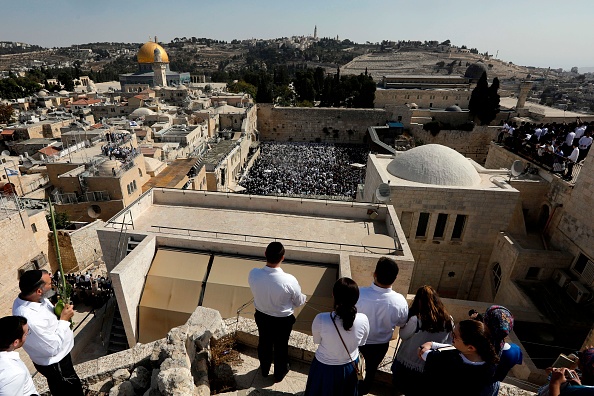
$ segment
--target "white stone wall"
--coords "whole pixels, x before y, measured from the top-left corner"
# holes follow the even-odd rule
[[[151,265],[156,249],[156,238],[153,236],[147,236],[135,249],[110,272],[113,287],[118,303],[128,342],[131,348],[136,344],[138,336],[137,332],[138,328],[137,324],[138,308],[141,299],[146,277]]]

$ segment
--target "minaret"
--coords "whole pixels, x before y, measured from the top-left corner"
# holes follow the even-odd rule
[[[317,39],[317,25],[315,25],[314,30],[313,38],[316,39]]]
[[[165,87],[167,86],[166,73],[166,64],[162,61],[162,57],[159,48],[154,48],[154,55],[153,70],[154,74],[153,83],[154,86],[160,86]]]

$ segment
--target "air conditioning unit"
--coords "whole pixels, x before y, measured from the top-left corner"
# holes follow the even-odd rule
[[[572,300],[577,303],[586,298],[590,295],[590,291],[583,286],[582,284],[577,281],[571,281],[568,285],[567,289],[567,293]]]
[[[565,270],[561,269],[556,269],[553,274],[553,280],[562,288],[564,288],[572,279],[571,277]]]

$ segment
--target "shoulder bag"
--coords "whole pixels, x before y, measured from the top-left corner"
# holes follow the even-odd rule
[[[330,316],[339,336],[344,347],[348,354],[352,364],[356,371],[358,380],[362,382],[365,378],[366,372],[365,360],[363,355],[359,350],[359,359],[357,364],[353,361],[344,341],[336,324],[334,318],[330,312]]]

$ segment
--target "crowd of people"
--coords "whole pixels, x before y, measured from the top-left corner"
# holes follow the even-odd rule
[[[390,258],[383,257],[377,262],[371,286],[360,288],[354,280],[344,277],[337,280],[333,287],[334,308],[332,312],[319,313],[312,323],[313,342],[318,345],[308,376],[304,396],[349,395],[355,396],[367,394],[378,368],[386,354],[393,332],[398,326],[401,342],[392,365],[394,394],[417,395],[442,395],[494,396],[499,393],[500,383],[514,366],[522,363],[523,357],[520,347],[506,340],[513,328],[514,320],[512,313],[504,306],[492,305],[483,315],[471,309],[468,318],[456,322],[448,312],[436,291],[430,286],[419,287],[410,308],[403,295],[391,290],[399,271],[397,263]],[[281,381],[290,369],[287,351],[289,337],[294,320],[294,309],[306,303],[306,296],[302,293],[298,280],[280,268],[286,251],[280,242],[272,242],[266,250],[266,265],[262,268],[254,268],[249,275],[248,282],[254,296],[255,318],[259,333],[258,355],[262,376],[267,377],[273,363],[275,381]],[[578,353],[582,376],[568,369],[550,368],[551,379],[544,395],[592,394],[594,390],[594,347]],[[368,373],[363,377],[361,367],[362,356]]]
[[[423,286],[418,289],[410,306],[404,297],[392,289],[399,272],[398,264],[391,258],[381,257],[377,262],[370,286],[361,288],[353,279],[342,277],[333,284],[333,311],[317,314],[312,323],[313,342],[318,345],[307,379],[304,396],[354,396],[368,394],[377,370],[385,356],[394,332],[398,326],[401,342],[392,365],[394,394],[426,395],[496,396],[499,392],[499,384],[514,366],[522,363],[523,356],[519,346],[506,340],[514,326],[514,317],[507,308],[493,304],[483,315],[471,309],[467,319],[456,322],[448,312],[436,291],[430,286]],[[70,354],[74,344],[74,336],[69,322],[74,313],[72,304],[65,304],[61,310],[49,301],[55,294],[50,274],[43,270],[30,270],[21,275],[19,282],[20,293],[13,303],[13,316],[0,318],[0,395],[38,395],[27,368],[16,350],[23,347],[39,373],[45,377],[52,395],[84,395],[82,384],[73,366]],[[274,381],[281,382],[290,370],[288,351],[288,342],[295,319],[294,310],[307,302],[296,277],[283,271],[281,265],[285,257],[285,247],[279,242],[271,242],[265,251],[266,265],[250,270],[248,279],[256,311],[254,316],[259,335],[257,348],[261,375],[267,377],[274,364]],[[594,394],[594,346],[575,353],[570,365],[549,368],[550,382],[539,390],[539,396],[590,395]],[[80,273],[68,275],[68,281],[81,290],[109,290],[108,279]],[[367,373],[363,375],[363,356]]]
[[[513,151],[521,153],[529,157],[534,161],[546,167],[551,171],[559,174],[567,180],[572,180],[574,166],[586,157],[592,145],[594,130],[594,122],[586,123],[577,118],[575,122],[569,123],[559,123],[537,124],[522,122],[519,125],[515,122],[503,124],[497,140]]]
[[[90,271],[85,273],[73,273],[65,274],[65,280],[71,287],[72,292],[70,297],[73,304],[83,303],[85,305],[90,306],[96,309],[102,306],[114,295],[111,280],[108,276],[94,276]],[[52,284],[56,289],[61,283],[61,276],[59,270],[52,277]]]
[[[238,183],[246,189],[244,193],[259,195],[307,195],[321,197],[355,197],[357,185],[363,181],[365,171],[351,164],[366,164],[369,151],[361,146],[315,143],[286,143],[260,142],[260,154],[246,176]]]

